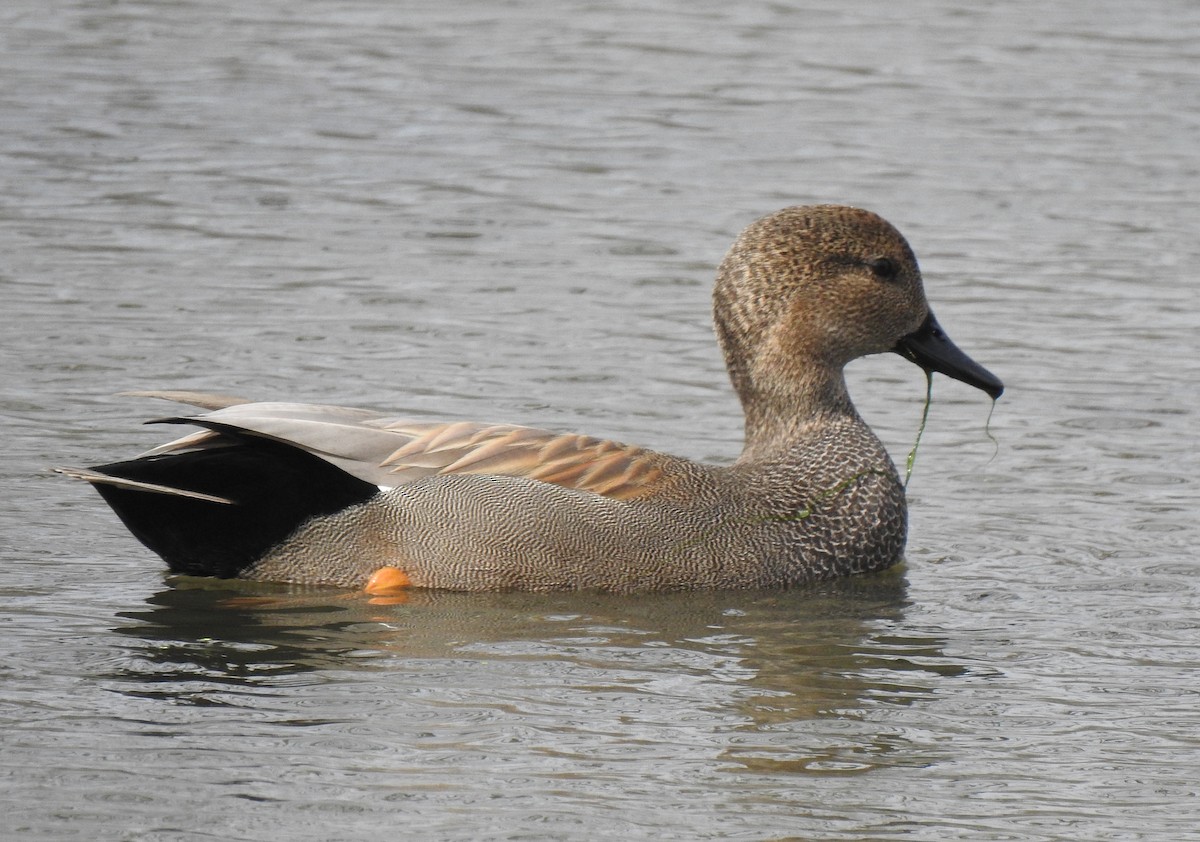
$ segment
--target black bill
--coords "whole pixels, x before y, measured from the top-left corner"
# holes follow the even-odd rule
[[[1004,391],[1004,385],[997,377],[975,362],[956,346],[945,333],[931,312],[917,330],[901,339],[892,350],[918,365],[927,372],[939,372],[983,391],[996,400]]]

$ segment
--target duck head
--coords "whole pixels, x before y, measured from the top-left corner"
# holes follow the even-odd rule
[[[787,208],[755,221],[739,236],[721,264],[714,292],[714,320],[731,378],[751,421],[755,412],[791,416],[849,404],[841,371],[851,359],[892,350],[929,372],[936,371],[973,386],[996,398],[1004,391],[1001,381],[958,349],[940,327],[927,304],[917,260],[903,236],[879,215],[856,208],[827,205]]]

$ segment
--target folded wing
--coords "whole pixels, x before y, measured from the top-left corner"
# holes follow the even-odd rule
[[[266,439],[302,450],[360,480],[385,489],[436,475],[469,474],[521,477],[590,492],[614,499],[634,499],[652,491],[663,478],[662,457],[651,451],[589,436],[555,433],[523,426],[464,422],[434,422],[392,418],[373,411],[334,406],[289,403],[239,402],[235,399],[189,392],[138,393],[214,409],[201,415],[161,418],[157,422],[191,424],[205,428],[141,454],[144,458],[220,447],[247,437]]]

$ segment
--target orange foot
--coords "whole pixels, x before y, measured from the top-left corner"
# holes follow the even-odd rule
[[[408,575],[403,571],[394,567],[386,566],[375,571],[369,579],[364,588],[365,593],[375,596],[385,597],[401,595],[404,590],[412,585]]]

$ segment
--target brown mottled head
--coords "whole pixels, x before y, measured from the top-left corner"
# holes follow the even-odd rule
[[[733,383],[744,402],[770,395],[797,394],[820,387],[820,380],[839,375],[846,363],[861,356],[900,349],[902,341],[919,330],[931,318],[916,257],[901,233],[875,213],[842,205],[788,207],[754,222],[739,236],[720,266],[714,294],[715,325]],[[951,367],[931,367],[983,388]],[[902,352],[908,359],[924,364],[911,354]]]
[[[721,264],[714,293],[714,309],[717,331],[736,388],[742,394],[747,386],[765,387],[764,377],[774,381],[813,366],[840,368],[859,356],[891,350],[901,338],[917,329],[929,314],[914,253],[899,232],[877,214],[854,208],[827,205],[787,208],[753,222],[738,238]]]

